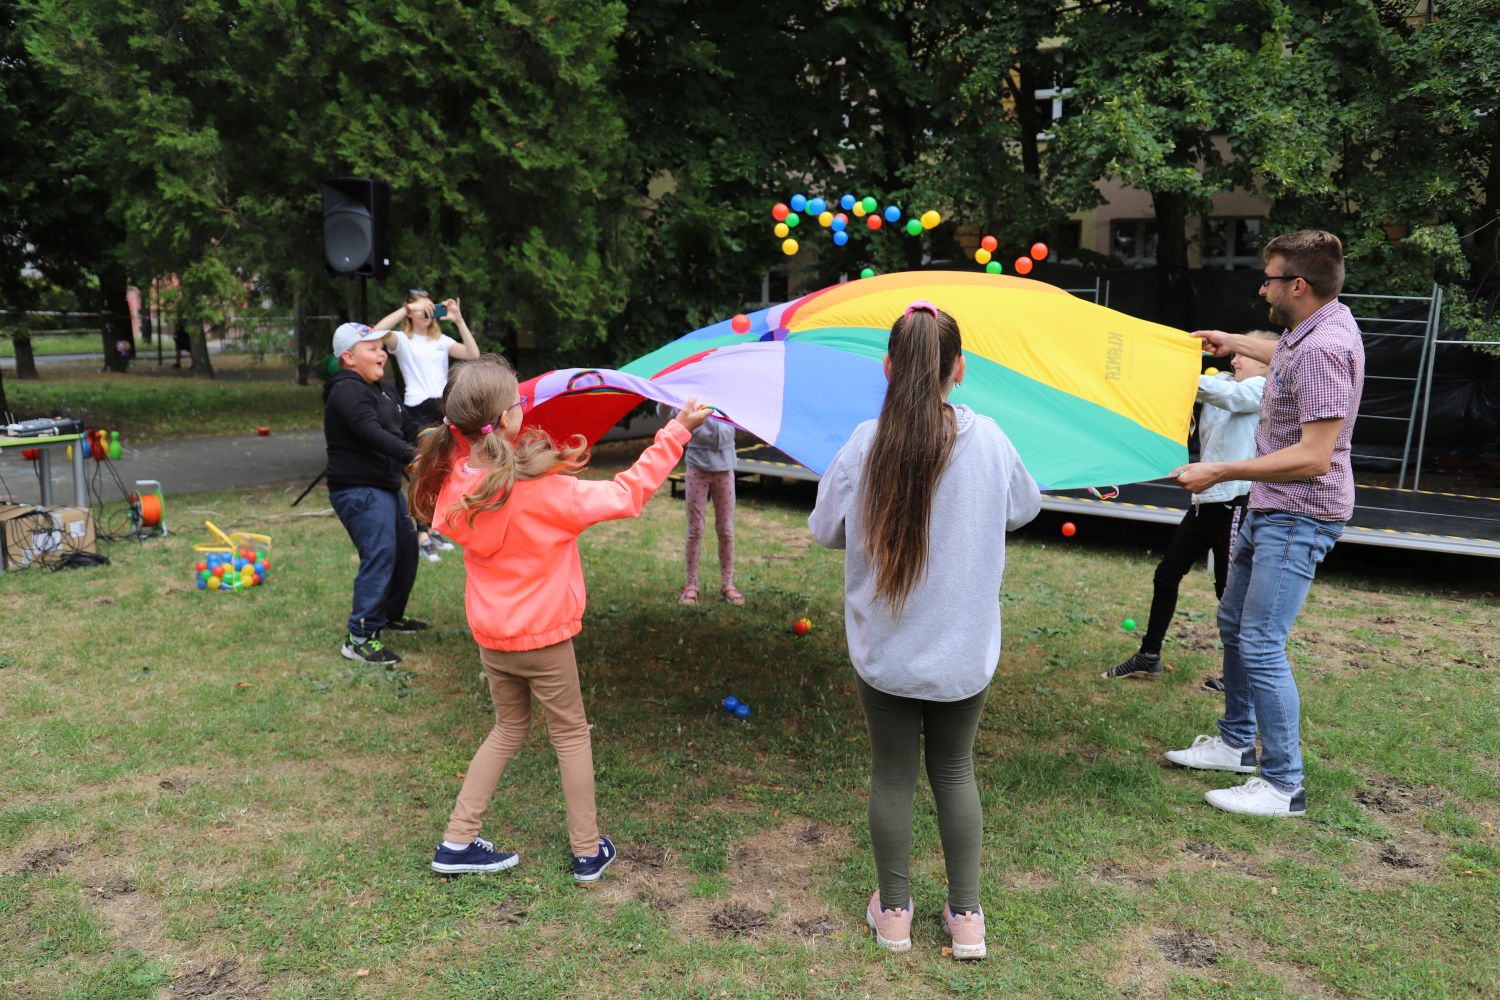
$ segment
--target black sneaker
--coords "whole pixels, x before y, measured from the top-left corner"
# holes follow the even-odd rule
[[[1161,655],[1138,652],[1125,661],[1114,666],[1100,675],[1106,679],[1114,679],[1134,675],[1154,677],[1162,673]]]
[[[1225,691],[1224,681],[1222,676],[1209,676],[1203,680],[1203,687],[1208,690],[1221,693]]]
[[[495,851],[493,843],[477,837],[461,851],[455,851],[441,844],[437,847],[431,866],[432,870],[441,874],[478,873],[504,870],[518,865],[519,857],[515,852]]]
[[[389,631],[406,634],[414,633],[430,629],[429,623],[410,617],[404,616],[401,618],[389,621],[386,626]]]
[[[346,658],[372,664],[397,664],[402,660],[397,654],[388,649],[374,636],[360,638],[348,633],[341,650],[342,655]]]
[[[611,840],[601,835],[599,839],[599,852],[592,856],[573,856],[573,875],[575,882],[590,883],[599,879],[604,871],[616,858],[616,850]]]

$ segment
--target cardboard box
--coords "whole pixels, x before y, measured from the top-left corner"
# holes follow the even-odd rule
[[[74,553],[96,551],[96,537],[91,511],[82,508],[59,506],[44,508],[28,505],[0,504],[0,562],[5,570],[19,570],[37,563],[48,564]]]

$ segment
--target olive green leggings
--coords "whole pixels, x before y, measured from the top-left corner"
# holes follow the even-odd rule
[[[921,756],[925,753],[927,774],[934,796],[948,880],[949,906],[955,914],[979,910],[979,872],[983,825],[982,810],[974,775],[972,752],[988,689],[960,702],[938,702],[900,697],[880,692],[857,678],[870,736],[872,769],[869,820],[883,909],[904,909],[910,897],[909,878],[913,806]]]

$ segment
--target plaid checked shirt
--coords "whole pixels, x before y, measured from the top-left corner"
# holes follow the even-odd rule
[[[1250,493],[1249,509],[1303,514],[1320,520],[1344,522],[1352,516],[1355,495],[1350,456],[1350,444],[1364,379],[1364,351],[1360,332],[1350,310],[1335,298],[1281,337],[1274,352],[1260,409],[1260,423],[1256,433],[1257,455],[1264,455],[1290,447],[1300,440],[1302,423],[1343,417],[1336,439],[1329,470],[1321,476],[1281,483],[1255,482]]]

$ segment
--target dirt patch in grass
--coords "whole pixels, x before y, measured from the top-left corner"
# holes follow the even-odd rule
[[[760,910],[740,902],[731,902],[710,913],[707,923],[711,934],[721,937],[734,936],[744,936],[761,929],[770,926],[769,912]]]
[[[93,901],[96,909],[109,929],[109,937],[121,946],[131,948],[159,959],[166,959],[168,950],[163,942],[165,922],[159,906],[150,894],[137,891],[133,888],[125,891],[97,895]]]
[[[258,976],[241,967],[236,959],[226,959],[198,966],[174,978],[169,996],[173,1000],[256,1000],[269,994],[269,985]]]
[[[1189,929],[1178,929],[1155,936],[1154,941],[1163,958],[1175,965],[1187,968],[1206,968],[1215,965],[1222,951],[1214,939]]]
[[[83,848],[82,844],[55,845],[30,851],[22,855],[16,870],[7,874],[49,874],[58,872],[70,864],[75,853]]]
[[[1112,860],[1104,862],[1094,870],[1093,875],[1098,880],[1139,890],[1146,890],[1155,886],[1162,876],[1160,871],[1143,869],[1137,866],[1128,866]]]
[[[1116,994],[1151,998],[1165,996],[1175,974],[1173,967],[1166,962],[1154,941],[1157,932],[1151,928],[1142,927],[1130,931],[1115,940],[1119,955],[1103,974],[1104,981]],[[1104,965],[1101,959],[1088,963],[1097,966]]]
[[[798,818],[752,836],[729,849],[731,863],[723,875],[728,889],[705,899],[692,893],[699,879],[680,865],[670,852],[642,845],[624,845],[612,876],[595,891],[615,902],[637,901],[666,916],[678,936],[691,939],[734,937],[796,941],[804,944],[841,936],[851,928],[845,916],[832,910],[817,894],[818,872],[827,856],[845,854],[852,845],[846,833]]]
[[[1428,811],[1442,804],[1442,797],[1433,789],[1412,787],[1396,781],[1376,776],[1367,779],[1366,785],[1354,793],[1354,800],[1369,810],[1377,811],[1388,816],[1396,816],[1416,810]]]

